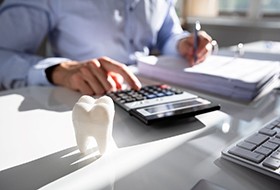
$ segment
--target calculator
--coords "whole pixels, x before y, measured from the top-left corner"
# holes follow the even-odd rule
[[[158,85],[150,85],[142,87],[140,90],[135,90],[131,89],[125,90],[120,90],[115,92],[111,92],[106,95],[110,96],[116,104],[125,110],[132,116],[136,117],[141,121],[148,125],[157,122],[169,120],[174,119],[181,119],[190,117],[212,111],[221,109],[219,104],[215,104],[208,100],[197,96],[197,95],[175,88],[165,84]]]

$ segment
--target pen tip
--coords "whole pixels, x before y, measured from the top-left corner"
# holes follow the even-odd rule
[[[195,28],[198,32],[201,28],[201,26],[199,21],[196,21],[195,26]]]

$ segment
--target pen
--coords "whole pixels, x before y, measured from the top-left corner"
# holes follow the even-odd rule
[[[198,21],[195,22],[194,37],[194,63],[198,62],[197,61],[197,54],[199,39],[198,32],[200,31],[201,27],[200,22]]]

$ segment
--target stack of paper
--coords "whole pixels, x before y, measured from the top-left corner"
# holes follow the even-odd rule
[[[163,56],[156,57],[154,56],[142,57],[138,59],[138,66],[139,74],[142,75],[163,81],[208,92],[226,97],[243,101],[249,101],[253,100],[260,95],[272,89],[278,84],[279,66],[279,62],[275,61],[265,61],[250,59],[226,57],[227,56],[215,56],[213,55],[208,58],[202,63],[192,67],[189,66],[185,60],[179,58]]]

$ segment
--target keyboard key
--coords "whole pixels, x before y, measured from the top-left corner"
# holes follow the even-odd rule
[[[278,145],[274,143],[269,142],[265,142],[262,146],[266,147],[272,150],[274,150],[278,148]]]
[[[268,148],[261,146],[257,148],[254,152],[256,152],[264,155],[267,156],[270,154],[271,154],[272,150]]]
[[[265,160],[264,159],[263,166],[265,166],[275,170],[279,168],[280,166],[280,160],[270,157],[268,158]]]
[[[275,158],[280,160],[280,152],[279,151],[275,151],[277,152],[272,153],[271,157]]]
[[[271,123],[273,124],[270,124],[264,127],[270,129],[274,129],[275,128],[275,124]]]
[[[276,137],[272,138],[268,141],[279,145],[280,145],[280,138],[274,138]]]
[[[245,149],[250,150],[251,150],[255,149],[257,145],[247,142],[243,141],[237,144],[237,146],[238,146]]]
[[[278,132],[268,129],[269,128],[264,128],[260,130],[259,129],[259,133],[261,133],[269,136],[273,136]]]
[[[264,155],[258,153],[252,152],[248,150],[242,148],[236,147],[234,147],[230,149],[229,152],[230,153],[237,156],[241,157],[247,160],[249,160],[256,163],[260,163],[265,157]]]
[[[280,123],[278,122],[275,126],[275,127],[280,128]]]
[[[247,142],[253,143],[254,144],[259,145],[268,140],[270,138],[267,136],[262,134],[256,133],[258,134],[255,134],[244,140]]]

